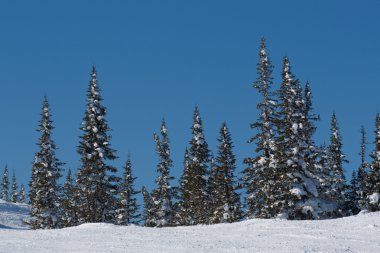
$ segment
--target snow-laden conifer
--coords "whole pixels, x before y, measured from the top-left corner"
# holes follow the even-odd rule
[[[360,166],[358,169],[357,177],[358,191],[359,200],[358,201],[359,209],[364,210],[368,209],[367,204],[367,198],[369,187],[368,183],[368,179],[369,169],[370,167],[366,159],[366,135],[365,130],[363,125],[361,128],[361,138],[360,155],[361,161]]]
[[[141,192],[143,196],[144,206],[142,217],[143,223],[144,221],[144,226],[151,227],[155,227],[156,225],[155,221],[154,204],[151,196],[145,186],[143,186]]]
[[[347,187],[347,200],[346,207],[349,215],[355,215],[360,212],[359,203],[360,197],[358,193],[359,193],[358,180],[356,171],[353,171],[352,174],[350,183]]]
[[[121,225],[137,224],[139,222],[141,215],[139,212],[139,205],[137,204],[137,200],[136,195],[141,192],[135,190],[134,182],[137,178],[132,175],[132,165],[130,156],[129,155],[124,167],[124,172],[122,180],[119,186],[119,198],[118,207],[116,211],[116,224]]]
[[[63,164],[56,156],[56,151],[57,147],[52,139],[52,131],[53,129],[49,105],[46,97],[44,97],[40,122],[38,132],[42,133],[37,144],[39,148],[35,155],[32,170],[32,176],[29,184],[30,190],[30,194],[29,196],[31,209],[30,214],[31,217],[30,222],[31,228],[36,229],[48,229],[61,227],[61,211],[60,192],[61,190],[58,181],[61,176],[61,173]]]
[[[78,152],[81,157],[81,164],[78,170],[77,177],[77,184],[79,192],[80,201],[78,206],[79,218],[79,223],[90,222],[114,222],[117,199],[117,183],[121,180],[115,174],[118,170],[107,162],[116,159],[116,151],[111,148],[110,143],[111,136],[108,133],[110,129],[105,118],[106,114],[106,109],[102,104],[102,99],[98,82],[95,68],[93,67],[87,95],[87,107],[81,128],[82,134],[80,137],[80,143],[78,147]]]
[[[7,164],[4,169],[4,171],[2,179],[2,186],[1,199],[5,201],[8,201],[9,199],[9,174]]]
[[[10,197],[11,202],[15,203],[18,202],[18,188],[16,180],[16,178],[14,170],[13,169],[12,180],[12,185],[11,190],[12,188],[11,195],[11,199]]]
[[[219,144],[218,147],[218,152],[215,165],[211,168],[212,172],[210,177],[211,187],[210,186],[212,199],[211,200],[213,208],[210,218],[211,223],[229,223],[239,221],[242,217],[242,213],[240,199],[240,195],[236,192],[237,184],[236,178],[234,174],[236,169],[236,159],[233,150],[233,145],[230,133],[226,123],[223,124],[220,130],[220,135],[218,139]]]
[[[67,173],[66,180],[64,184],[63,192],[62,197],[62,223],[63,227],[67,227],[74,226],[78,225],[78,212],[77,208],[78,202],[77,189],[74,182],[72,175],[71,169],[69,169]]]
[[[151,196],[153,201],[154,209],[154,220],[155,226],[159,227],[168,226],[173,226],[175,223],[175,219],[174,206],[173,202],[176,194],[174,189],[169,182],[175,178],[170,175],[170,171],[173,163],[170,157],[170,151],[168,134],[166,124],[163,118],[160,131],[162,138],[160,138],[155,132],[154,139],[156,148],[156,152],[159,157],[159,162],[156,170],[158,174],[156,181],[157,186],[152,192]]]
[[[276,150],[275,135],[275,128],[274,123],[276,119],[276,102],[271,87],[273,83],[273,79],[272,75],[273,69],[271,62],[266,50],[265,40],[262,37],[259,53],[259,61],[257,65],[257,79],[252,86],[260,93],[261,100],[257,107],[259,111],[259,116],[255,123],[251,123],[251,128],[256,130],[257,134],[248,141],[256,144],[255,156],[247,158],[243,161],[249,166],[243,172],[243,184],[246,190],[247,217],[253,217],[268,218],[275,217],[278,213],[276,199],[276,190],[278,186],[279,180],[276,180],[276,169],[278,165],[275,155]]]
[[[372,161],[371,165],[371,169],[368,175],[368,192],[366,198],[368,205],[368,209],[371,211],[380,211],[380,116],[378,112],[376,116],[375,129],[375,142],[374,140],[375,148],[371,155]]]
[[[25,203],[25,188],[23,184],[21,184],[20,189],[18,196],[18,202],[21,203]]]

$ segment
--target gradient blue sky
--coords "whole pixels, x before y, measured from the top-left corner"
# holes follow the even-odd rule
[[[330,116],[335,109],[342,131],[344,150],[351,162],[345,166],[348,173],[359,164],[360,125],[365,125],[370,143],[373,139],[374,119],[379,106],[380,82],[380,1],[220,1],[91,1],[1,1],[0,6],[0,108],[1,115],[0,134],[0,168],[8,163],[22,183],[28,183],[38,135],[36,131],[43,96],[48,95],[55,125],[54,139],[59,147],[58,157],[74,170],[79,164],[79,157],[76,152],[80,124],[85,110],[86,92],[92,64],[96,65],[113,138],[112,145],[118,151],[119,159],[113,163],[121,168],[130,150],[132,156],[137,187],[154,185],[156,158],[152,134],[159,129],[162,116],[166,117],[174,163],[173,174],[177,179],[182,171],[183,152],[191,136],[190,129],[194,107],[198,104],[204,124],[206,138],[214,151],[220,126],[225,119],[230,126],[238,160],[238,171],[243,170],[242,159],[253,154],[254,145],[245,143],[253,134],[248,125],[259,115],[256,109],[258,95],[251,85],[256,77],[257,55],[260,37],[264,35],[267,40],[268,51],[275,66],[275,88],[279,84],[282,57],[288,55],[296,75],[304,83],[307,79],[311,83],[316,111],[321,117],[316,135],[317,143],[329,142]]]

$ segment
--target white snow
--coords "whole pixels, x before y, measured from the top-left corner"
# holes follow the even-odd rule
[[[378,193],[374,193],[372,194],[369,196],[368,196],[370,203],[371,204],[373,204],[374,205],[379,203],[380,198],[380,194]]]
[[[168,253],[191,252],[250,252],[358,252],[362,253],[369,252],[380,252],[380,212],[372,213],[364,213],[354,216],[332,220],[312,221],[291,221],[278,219],[266,220],[256,219],[230,224],[224,224],[205,226],[196,226],[169,228],[150,228],[134,226],[119,226],[108,224],[86,224],[76,227],[53,230],[21,230],[26,227],[20,224],[20,219],[25,216],[26,204],[12,204],[0,202],[0,244],[0,252],[22,253],[26,252],[31,253],[58,252],[62,253],[69,252],[81,253],[88,252],[96,253],[115,252],[141,253],[162,252]]]

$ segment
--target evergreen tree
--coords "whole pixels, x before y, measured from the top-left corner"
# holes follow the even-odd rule
[[[380,116],[378,112],[376,116],[375,129],[375,149],[371,154],[372,162],[371,166],[371,170],[368,175],[368,193],[366,197],[368,204],[368,209],[371,211],[380,211]]]
[[[361,132],[361,148],[360,152],[361,162],[357,175],[358,191],[359,198],[358,203],[360,209],[362,210],[367,209],[367,202],[366,198],[368,194],[368,176],[369,170],[368,172],[369,165],[367,161],[366,160],[366,143],[365,130],[363,126],[362,125]]]
[[[176,217],[177,223],[181,224],[182,225],[191,225],[193,221],[191,220],[192,214],[192,210],[190,205],[191,203],[191,192],[192,194],[191,187],[191,178],[192,174],[190,168],[190,159],[188,150],[186,147],[185,151],[183,165],[183,173],[180,179],[179,187],[180,191],[179,212],[178,212]]]
[[[211,195],[213,198],[212,200],[216,208],[213,211],[211,218],[212,223],[229,222],[229,223],[239,221],[242,217],[242,212],[241,208],[240,197],[236,190],[237,182],[234,174],[236,167],[236,159],[232,149],[233,149],[233,145],[230,132],[229,131],[226,123],[223,124],[220,130],[220,136],[218,139],[219,144],[218,147],[218,155],[216,160],[217,164],[214,168],[214,173],[212,173],[213,191]]]
[[[181,220],[186,221],[185,225],[205,224],[209,221],[208,198],[207,192],[208,194],[207,178],[209,174],[208,169],[208,165],[210,161],[210,152],[208,148],[208,145],[204,138],[202,121],[199,114],[197,106],[195,109],[192,130],[192,138],[190,142],[189,158],[188,171],[187,170],[188,175],[182,176],[187,179],[182,182],[181,188],[182,196]]]
[[[118,206],[116,220],[116,224],[121,225],[138,224],[141,214],[139,214],[139,205],[138,207],[136,196],[139,192],[134,189],[134,182],[137,178],[132,176],[132,168],[130,156],[129,156],[124,168],[123,180],[119,186],[119,190],[120,198]]]
[[[357,175],[355,171],[352,172],[352,177],[350,183],[349,187],[348,185],[347,198],[347,208],[349,212],[350,215],[355,215],[360,212],[359,203],[359,196],[358,192],[359,192],[358,182]]]
[[[40,123],[38,132],[41,132],[41,136],[38,143],[39,150],[35,155],[32,170],[32,177],[29,184],[30,188],[30,205],[31,209],[30,214],[31,217],[30,224],[33,229],[44,229],[57,228],[61,227],[60,187],[58,181],[61,176],[61,173],[63,164],[55,155],[57,147],[52,139],[52,132],[53,128],[52,124],[51,115],[49,111],[49,105],[46,97],[44,97]]]
[[[248,141],[256,143],[256,156],[244,159],[244,163],[249,166],[243,171],[244,175],[242,179],[247,195],[246,201],[247,207],[247,217],[271,218],[276,216],[278,212],[275,202],[275,192],[278,182],[275,178],[277,163],[275,156],[276,147],[275,138],[275,130],[274,123],[277,117],[275,114],[276,108],[276,102],[274,96],[270,90],[273,83],[272,78],[273,67],[266,51],[266,47],[264,38],[262,38],[259,53],[259,62],[257,65],[257,78],[253,85],[261,95],[261,102],[257,105],[260,115],[256,122],[251,124],[251,128],[256,130],[257,134]]]
[[[157,188],[153,190],[152,194],[152,198],[154,205],[154,220],[155,226],[160,227],[167,226],[171,226],[175,224],[175,217],[173,201],[175,197],[175,189],[171,187],[170,182],[174,177],[170,176],[170,170],[172,166],[172,161],[170,155],[169,140],[165,121],[163,119],[160,132],[162,136],[162,141],[156,133],[154,135],[154,139],[156,146],[156,152],[159,157],[159,162],[157,166],[157,170],[158,176],[156,180]]]
[[[155,216],[154,209],[154,204],[152,198],[149,193],[145,187],[143,187],[141,192],[142,192],[144,204],[144,208],[143,215],[144,226],[151,227],[155,227],[156,225],[156,223],[154,221]]]
[[[12,182],[12,187],[11,198],[11,202],[15,203],[18,202],[18,196],[17,187],[18,189],[17,185],[16,178],[14,170],[13,169]]]
[[[7,164],[4,169],[4,172],[2,182],[2,188],[1,199],[5,201],[8,201],[9,199],[9,178]]]
[[[87,109],[84,116],[81,130],[83,131],[78,148],[78,152],[81,157],[81,164],[77,174],[77,183],[80,200],[78,208],[80,223],[89,222],[114,222],[115,218],[115,211],[117,200],[117,183],[121,179],[115,175],[117,169],[106,162],[117,158],[115,152],[110,146],[110,141],[111,137],[108,133],[109,129],[106,119],[106,108],[101,104],[102,98],[100,94],[100,89],[98,84],[96,71],[93,67],[87,95]]]
[[[63,210],[62,219],[62,223],[63,227],[69,227],[78,225],[78,209],[77,211],[78,199],[76,194],[77,190],[72,175],[71,169],[69,169],[67,175],[64,185],[62,200],[62,206]]]
[[[23,184],[21,184],[20,189],[20,191],[18,195],[18,202],[21,203],[25,203],[25,189]]]
[[[330,215],[333,217],[339,217],[345,215],[344,211],[344,207],[346,200],[345,191],[346,193],[344,170],[343,163],[348,162],[345,158],[342,149],[342,141],[338,124],[335,113],[334,112],[332,116],[331,127],[330,146],[328,147],[329,153],[329,164],[331,172],[331,181],[330,185],[331,187],[328,193],[329,199],[335,201],[337,209]]]

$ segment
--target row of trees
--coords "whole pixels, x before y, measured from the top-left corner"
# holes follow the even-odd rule
[[[135,189],[131,159],[126,160],[122,179],[117,174],[117,169],[108,163],[117,158],[116,152],[110,145],[109,127],[105,118],[107,110],[103,107],[95,68],[93,68],[87,94],[87,107],[81,128],[82,132],[77,151],[81,158],[81,164],[76,173],[76,179],[69,170],[63,187],[58,184],[64,165],[56,156],[56,146],[52,139],[52,123],[48,100],[44,98],[39,129],[41,133],[38,144],[39,150],[35,155],[29,193],[31,209],[30,226],[35,229],[67,227],[89,222],[109,222],[122,225],[143,223],[147,226],[161,227],[166,226],[204,224],[240,221],[243,217],[303,219],[319,219],[346,216],[365,209],[373,211],[379,210],[380,174],[380,115],[376,120],[376,145],[371,164],[366,162],[364,129],[362,144],[362,164],[350,183],[346,185],[343,166],[346,161],[342,149],[342,143],[336,115],[332,115],[330,144],[326,147],[316,145],[313,136],[316,130],[315,123],[320,117],[313,112],[311,89],[308,82],[304,88],[291,70],[289,59],[285,56],[282,71],[282,82],[278,90],[273,91],[272,65],[267,53],[264,38],[259,51],[258,77],[254,84],[262,99],[258,105],[259,117],[250,127],[256,131],[250,141],[256,145],[256,153],[243,161],[247,167],[242,171],[243,177],[238,180],[235,175],[236,163],[230,131],[224,122],[220,130],[216,158],[210,150],[203,132],[203,125],[198,108],[195,109],[192,127],[192,137],[184,153],[183,173],[176,188],[172,183],[174,179],[170,174],[173,166],[167,127],[163,119],[159,134],[153,135],[159,161],[156,169],[157,175],[155,188],[150,192],[144,187],[139,191]],[[141,213],[136,197],[141,192],[145,202]],[[240,202],[240,188],[245,190],[244,203]]]
[[[5,201],[10,201],[14,203],[25,203],[25,190],[24,185],[21,185],[19,191],[16,179],[15,173],[13,170],[12,179],[12,184],[10,185],[8,168],[6,164],[4,169],[1,187],[1,199]]]

